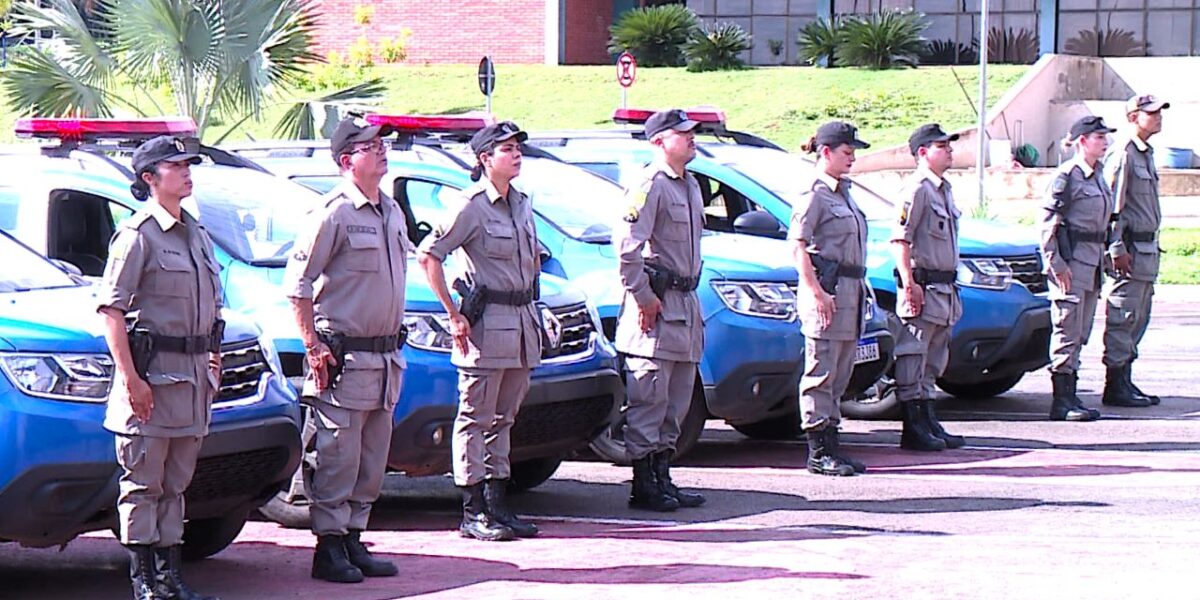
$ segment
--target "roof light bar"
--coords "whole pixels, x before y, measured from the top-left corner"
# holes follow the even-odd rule
[[[190,117],[164,117],[151,119],[101,119],[79,118],[24,118],[17,120],[14,130],[18,137],[27,138],[74,140],[122,140],[145,139],[161,135],[194,136],[198,130],[194,122]]]
[[[710,107],[698,107],[684,110],[689,119],[708,125],[724,125],[726,121],[725,113],[718,109]],[[648,118],[657,111],[646,109],[624,108],[614,110],[612,119],[615,123],[640,125],[645,123]]]
[[[457,115],[407,115],[369,114],[365,117],[368,122],[374,125],[387,125],[400,132],[407,133],[473,133],[496,122],[495,118],[487,113],[474,112]]]

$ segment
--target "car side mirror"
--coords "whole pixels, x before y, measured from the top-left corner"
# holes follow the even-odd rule
[[[760,210],[754,210],[743,213],[734,219],[733,228],[736,233],[779,238],[784,237],[785,232],[780,223],[770,213]]]

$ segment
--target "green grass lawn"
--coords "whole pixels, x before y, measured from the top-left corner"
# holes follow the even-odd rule
[[[1159,282],[1170,284],[1200,284],[1200,229],[1194,228],[1185,229],[1179,228],[1167,228],[1162,231],[1160,242],[1163,252],[1161,259]]]
[[[629,94],[629,106],[650,107],[713,105],[726,111],[730,127],[759,134],[793,150],[810,137],[820,123],[837,117],[859,125],[861,137],[879,147],[902,143],[916,125],[933,120],[950,129],[972,125],[977,117],[949,66],[885,71],[775,67],[732,72],[690,73],[681,68],[642,68]],[[493,109],[498,118],[511,119],[528,129],[598,128],[610,126],[611,111],[620,104],[620,88],[615,82],[614,66],[578,67],[530,65],[498,65]],[[440,113],[482,109],[484,100],[476,85],[475,65],[399,66],[379,66],[370,71],[384,78],[389,91],[380,108],[391,112]],[[989,67],[989,102],[993,104],[1023,76],[1028,66],[994,65]],[[247,123],[228,139],[269,139],[283,106],[266,109],[262,121]],[[969,66],[954,68],[973,100],[978,90],[978,70]],[[12,140],[12,110],[0,103],[0,141]],[[205,136],[212,140],[226,128],[214,125]]]

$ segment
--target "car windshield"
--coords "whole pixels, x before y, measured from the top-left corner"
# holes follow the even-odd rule
[[[0,294],[38,289],[75,286],[80,284],[68,274],[40,255],[25,247],[6,234],[0,234],[0,256],[4,257],[3,266],[0,270]],[[0,197],[4,196],[9,190],[0,186]]]
[[[705,144],[703,148],[719,161],[738,170],[784,200],[790,205],[800,192],[795,174],[811,170],[814,164],[807,159],[791,153],[765,148],[724,144]],[[857,184],[850,189],[853,199],[869,220],[890,219],[895,211],[892,202]]]
[[[521,175],[513,183],[529,196],[535,210],[572,238],[591,243],[607,243],[611,241],[611,225],[618,216],[623,200],[623,190],[617,185],[584,169],[549,159],[527,157],[523,160]]]
[[[196,214],[216,244],[238,260],[257,266],[283,266],[306,213],[319,203],[320,196],[303,186],[249,169],[210,166],[192,168],[194,195],[185,200],[185,207]]]
[[[298,184],[321,194],[325,194],[329,192],[345,179],[337,175],[314,175],[312,176],[302,175],[290,177],[290,180]]]

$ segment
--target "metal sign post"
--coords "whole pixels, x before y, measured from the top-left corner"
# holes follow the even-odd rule
[[[634,56],[627,51],[618,56],[617,63],[617,81],[622,87],[622,108],[627,108],[627,94],[628,88],[632,86],[636,79],[637,62]]]
[[[494,90],[496,77],[493,63],[490,57],[486,56],[479,62],[478,73],[478,82],[480,91],[485,95],[486,101],[486,110],[489,115],[492,111],[492,94]]]
[[[988,24],[989,6],[988,0],[982,0],[980,7],[980,39],[985,41],[979,45],[979,76],[980,80],[978,101],[979,105],[978,115],[979,119],[977,136],[978,144],[976,165],[977,169],[979,198],[977,206],[985,211],[987,206],[986,189],[986,170],[988,146],[987,125],[987,78],[988,46],[986,42],[989,33]]]

